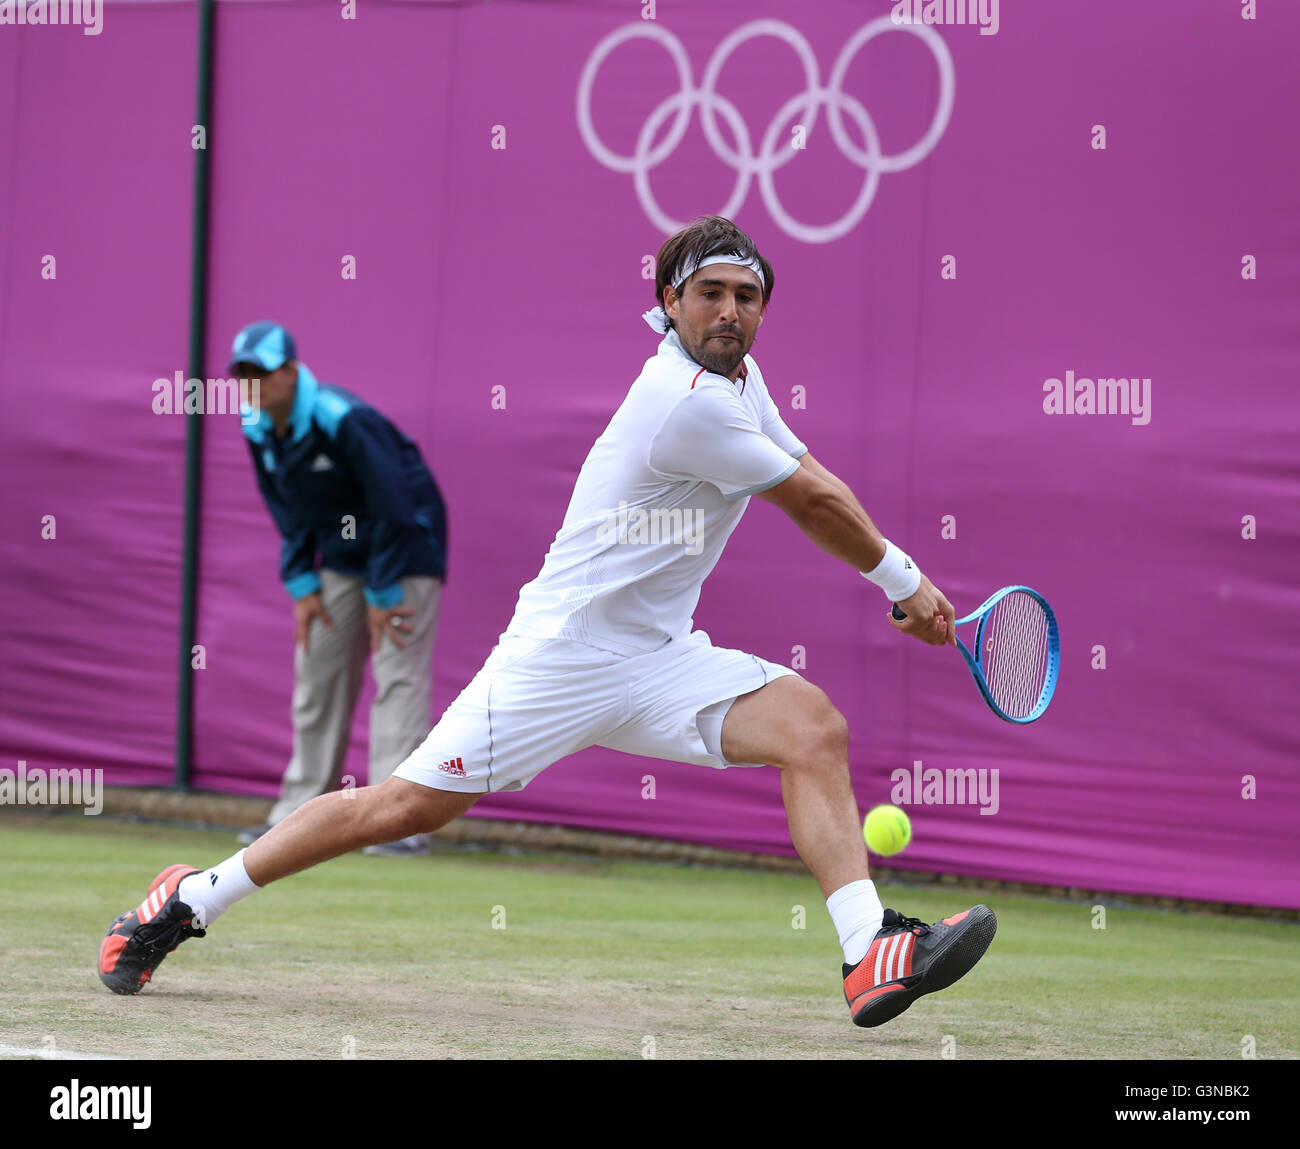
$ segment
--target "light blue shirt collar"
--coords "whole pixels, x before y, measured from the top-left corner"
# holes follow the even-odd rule
[[[298,366],[298,374],[295,399],[290,418],[290,425],[293,441],[300,441],[310,430],[319,387],[317,379],[308,367],[300,362]]]
[[[302,439],[310,430],[320,384],[308,366],[299,361],[294,404],[290,416],[289,424],[292,441],[296,442]],[[274,435],[273,421],[265,410],[259,411],[257,421],[249,425],[247,421],[253,410],[248,406],[241,403],[241,410],[246,430],[260,433],[257,437]]]

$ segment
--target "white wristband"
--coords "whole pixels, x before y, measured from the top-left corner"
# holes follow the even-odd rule
[[[884,558],[871,572],[861,572],[864,578],[880,587],[891,602],[900,602],[915,594],[920,586],[921,572],[911,558],[904,552],[886,539]]]

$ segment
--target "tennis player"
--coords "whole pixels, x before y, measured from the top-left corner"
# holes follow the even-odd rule
[[[894,628],[932,646],[955,643],[954,608],[908,556],[882,536],[847,486],[819,464],[781,419],[750,350],[773,290],[774,270],[747,235],[721,217],[705,217],[668,239],[657,254],[656,308],[644,316],[662,340],[581,467],[566,515],[537,577],[522,588],[513,618],[484,665],[416,751],[381,785],[323,795],[302,806],[250,846],[206,871],[175,864],[158,875],[141,905],[117,918],[100,947],[99,976],[115,993],[137,993],[168,953],[188,937],[201,936],[231,905],[268,884],[357,848],[438,829],[465,812],[485,793],[520,790],[553,762],[591,745],[715,768],[766,764],[779,768],[791,840],[820,885],[843,949],[842,990],[858,1026],[875,1027],[964,975],[984,954],[997,928],[993,912],[981,904],[930,925],[883,907],[872,882],[849,772],[847,724],[823,692],[790,669],[741,651],[717,648],[691,622],[701,588],[753,495],[777,505],[819,546],[883,590],[882,618],[897,601],[908,617]]]

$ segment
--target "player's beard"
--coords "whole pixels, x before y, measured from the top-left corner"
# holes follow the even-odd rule
[[[694,360],[709,371],[718,374],[729,377],[741,362],[748,350],[741,339],[729,340],[706,337],[696,345],[687,345],[683,340],[683,346]]]

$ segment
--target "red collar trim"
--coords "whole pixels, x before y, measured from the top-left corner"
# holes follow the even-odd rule
[[[747,382],[748,370],[747,365],[742,361],[740,372],[741,390],[742,397]],[[692,380],[691,389],[692,391],[698,379],[708,369],[702,368]]]

